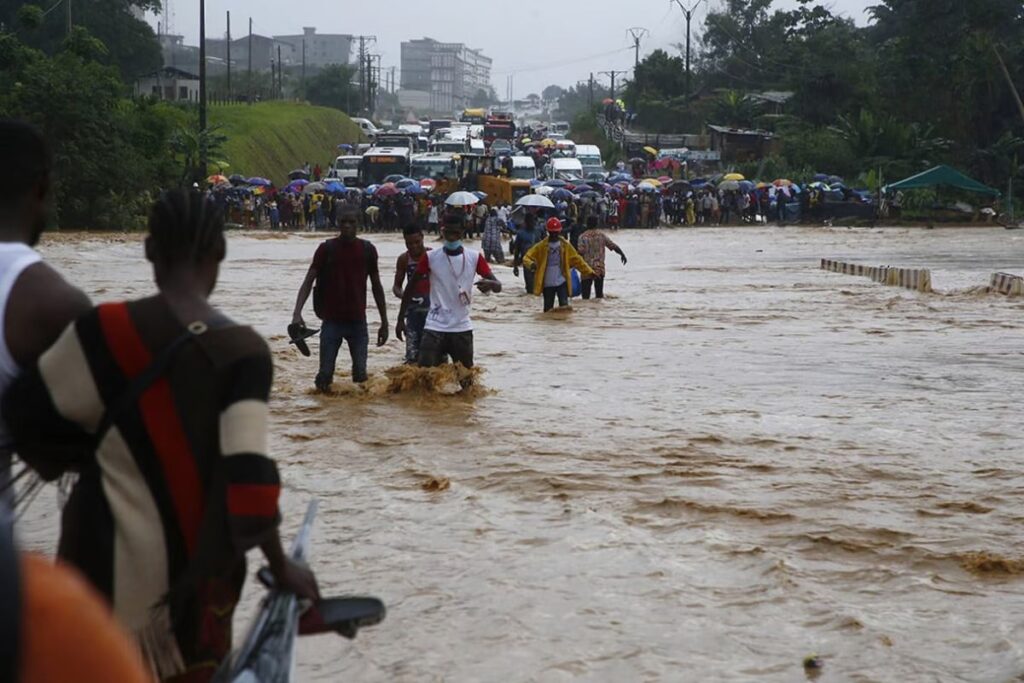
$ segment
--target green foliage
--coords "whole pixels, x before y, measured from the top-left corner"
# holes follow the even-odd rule
[[[561,97],[566,92],[562,87],[553,84],[544,88],[541,94],[543,99],[546,101],[554,101]]]
[[[557,116],[571,121],[580,113],[591,111],[591,94],[588,82],[581,82],[562,93],[558,101]],[[608,88],[595,81],[593,91],[593,106],[599,105],[605,98],[609,97],[610,92]]]
[[[324,68],[315,76],[307,80],[305,91],[306,99],[313,104],[321,106],[330,107],[344,111],[360,111],[364,109],[364,104],[360,95],[358,84],[354,83],[355,75],[355,68],[347,65],[332,65]]]
[[[74,2],[72,16],[74,26],[81,27],[106,46],[107,54],[95,58],[103,64],[115,66],[125,80],[131,80],[142,74],[154,71],[161,66],[162,60],[160,48],[153,31],[146,23],[133,16],[129,10],[134,7],[144,9],[159,9],[159,0],[89,0]],[[67,34],[66,15],[62,7],[44,14],[32,8],[37,4],[29,5],[18,0],[0,0],[0,26],[22,26],[23,30],[18,36],[27,45],[41,50],[47,54],[53,55],[63,50]],[[47,9],[51,8],[53,2],[45,2]]]

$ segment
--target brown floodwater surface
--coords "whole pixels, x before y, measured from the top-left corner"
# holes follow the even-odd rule
[[[1024,673],[1024,434],[1024,301],[984,293],[989,275],[1001,269],[1024,274],[1024,235],[997,229],[960,230],[754,228],[635,231],[613,235],[631,259],[625,268],[609,253],[608,298],[547,315],[505,266],[495,269],[506,291],[473,299],[477,372],[471,391],[459,394],[454,373],[399,368],[404,348],[396,339],[370,351],[368,386],[352,387],[345,348],[340,354],[335,396],[312,392],[317,359],[301,357],[284,337],[296,292],[320,236],[231,235],[215,303],[268,338],[276,363],[270,444],[284,478],[284,528],[290,536],[308,499],[321,499],[312,555],[323,593],[379,595],[388,605],[388,620],[351,641],[324,636],[299,642],[300,681],[795,681],[805,679],[802,658],[816,652],[825,664],[819,681],[1011,681]],[[44,241],[43,254],[98,301],[137,297],[154,291],[138,239],[62,236]],[[936,294],[920,294],[818,270],[819,258],[932,269]],[[37,500],[21,531],[27,545],[51,550],[58,520],[49,494]],[[390,289],[401,237],[372,236],[380,252],[385,291]],[[261,591],[250,580],[236,623],[241,633]],[[371,298],[368,314],[372,341],[378,317]],[[388,293],[391,335],[398,302]]]

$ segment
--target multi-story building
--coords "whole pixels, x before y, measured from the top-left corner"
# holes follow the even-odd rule
[[[298,65],[302,63],[303,51],[303,43],[305,43],[306,64],[310,67],[322,67],[330,65],[343,65],[348,64],[350,58],[353,36],[349,34],[316,34],[316,27],[303,27],[303,34],[293,35],[273,35],[274,40],[282,46],[282,62],[286,65]]]
[[[416,100],[426,101],[425,95],[429,95],[430,111],[453,114],[465,108],[479,89],[489,90],[490,84],[491,60],[479,51],[468,47],[461,43],[443,43],[430,38],[424,38],[401,43],[401,89],[399,97],[408,101]]]

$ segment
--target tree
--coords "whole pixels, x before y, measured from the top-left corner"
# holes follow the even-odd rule
[[[355,68],[347,65],[331,65],[324,68],[315,76],[306,81],[305,97],[313,104],[330,107],[351,113],[361,111],[364,107],[358,85],[354,84],[355,74]]]
[[[104,64],[115,66],[125,80],[130,81],[140,75],[154,71],[162,65],[161,50],[154,33],[147,23],[135,17],[130,11],[134,8],[145,10],[159,10],[160,0],[90,0],[74,3],[72,19],[75,26],[85,28],[89,34],[99,40],[106,46],[107,54],[97,61]],[[35,14],[39,26],[19,37],[28,45],[52,56],[62,50],[67,30],[62,10]],[[24,3],[17,0],[0,0],[0,26],[25,26],[26,5],[39,6],[34,3]],[[46,2],[46,9],[52,9],[52,3]]]
[[[659,100],[666,100],[684,95],[686,91],[685,62],[681,57],[673,57],[663,50],[657,49],[650,54],[635,67],[633,80],[628,82],[623,92],[627,102],[636,103],[642,99]]]
[[[470,99],[470,107],[477,108],[486,108],[496,103],[496,96],[492,88],[489,87],[485,89],[484,88],[478,89]]]
[[[558,100],[566,91],[560,86],[552,84],[544,88],[541,94],[544,101],[549,101],[549,102]]]

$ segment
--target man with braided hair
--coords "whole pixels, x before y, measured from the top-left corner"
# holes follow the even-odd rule
[[[208,303],[226,251],[223,216],[212,201],[195,192],[174,191],[163,194],[152,208],[144,255],[152,263],[158,294],[140,300],[100,305],[76,320],[9,390],[2,407],[20,455],[47,480],[72,470],[80,474],[64,510],[58,556],[79,569],[112,605],[115,616],[137,639],[158,680],[179,682],[208,681],[231,647],[231,620],[245,576],[245,551],[260,546],[280,587],[315,600],[318,590],[312,572],[285,557],[278,532],[279,479],[274,462],[267,457],[267,403],[272,381],[272,360],[265,342],[249,327],[233,323]]]

